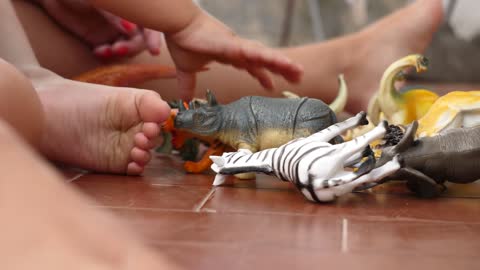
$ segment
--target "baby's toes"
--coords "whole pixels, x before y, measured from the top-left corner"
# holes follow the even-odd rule
[[[159,140],[161,130],[160,126],[156,123],[155,123],[147,122],[149,123],[144,123],[141,132],[137,133],[134,138],[134,140],[135,146],[141,149],[145,150],[149,150],[155,147]]]
[[[162,123],[170,117],[171,110],[168,104],[162,99],[158,93],[151,91],[145,90],[143,91],[139,91],[140,95],[136,96],[136,104],[139,114],[141,120],[145,123],[155,123],[159,124]]]
[[[161,129],[159,125],[156,123],[146,122],[148,123],[144,123],[142,129],[142,133],[150,140],[156,139],[160,134]]]
[[[127,175],[138,175],[142,174],[144,170],[144,166],[142,166],[134,162],[130,162],[127,167]]]
[[[141,166],[145,166],[151,159],[151,156],[150,152],[136,147],[134,147],[131,152],[130,154],[131,156],[131,160]]]
[[[151,160],[151,155],[149,151],[148,150],[144,150],[137,147],[135,147],[131,150],[130,154],[130,158],[131,162],[127,165],[127,174],[130,175],[138,175],[142,173],[143,173],[145,165]]]
[[[134,140],[135,147],[137,147],[143,150],[150,150],[154,148],[155,147],[155,143],[154,140],[150,140],[145,134],[140,132],[135,135]]]

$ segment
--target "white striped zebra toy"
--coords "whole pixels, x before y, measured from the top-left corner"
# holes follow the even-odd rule
[[[353,191],[356,188],[379,180],[397,171],[401,167],[397,156],[379,168],[375,168],[375,159],[371,156],[360,164],[359,169],[355,172],[348,167],[359,163],[361,159],[369,154],[369,145],[372,141],[382,138],[387,130],[387,123],[383,122],[369,132],[350,141],[339,144],[330,144],[329,141],[349,129],[362,125],[368,124],[365,113],[361,112],[355,116],[344,121],[333,125],[308,137],[294,140],[277,148],[268,149],[253,153],[245,149],[240,149],[236,152],[225,153],[221,156],[210,156],[213,162],[212,169],[217,173],[213,185],[220,185],[224,183],[227,175],[249,172],[272,174],[284,181],[291,181],[308,200],[318,202],[332,201],[337,197]]]

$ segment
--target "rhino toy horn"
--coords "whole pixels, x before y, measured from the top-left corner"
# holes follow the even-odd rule
[[[214,95],[211,90],[208,89],[206,95],[208,103],[208,106],[217,106],[218,104],[218,103]]]
[[[196,102],[193,100],[192,99],[189,103],[189,108],[194,110],[197,109]]]
[[[187,109],[183,100],[180,100],[179,103],[179,110],[180,112],[184,111],[188,110]]]

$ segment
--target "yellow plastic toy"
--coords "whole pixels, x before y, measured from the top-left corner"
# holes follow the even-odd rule
[[[383,75],[378,93],[371,99],[368,110],[369,119],[373,124],[377,124],[381,120],[386,119],[390,124],[401,125],[407,125],[418,119],[419,125],[416,135],[420,137],[433,136],[451,128],[466,127],[472,127],[480,124],[480,91],[458,91],[452,92],[440,97],[435,93],[429,90],[418,88],[413,88],[399,92],[395,87],[396,82],[404,79],[404,69],[411,67],[415,68],[416,72],[423,72],[427,70],[428,66],[428,60],[423,56],[419,54],[413,54],[405,57],[395,62],[387,68]]]
[[[480,91],[454,91],[456,92],[451,92],[439,98],[431,107],[428,111],[419,121],[419,127],[417,131],[417,137],[433,136],[452,128],[473,127],[480,124]]]
[[[424,116],[432,105],[438,98],[437,94],[429,90],[414,88],[401,90],[401,92],[396,89],[395,83],[404,79],[404,69],[414,67],[417,73],[426,71],[428,67],[428,59],[419,54],[413,54],[405,57],[395,62],[388,67],[384,73],[381,80],[379,90],[371,99],[368,108],[368,113],[369,119],[374,125],[378,124],[380,120],[385,119],[391,124],[400,125],[405,125]]]

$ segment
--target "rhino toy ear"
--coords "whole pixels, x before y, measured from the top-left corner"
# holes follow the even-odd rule
[[[414,121],[408,126],[403,138],[400,141],[394,148],[395,152],[399,153],[403,152],[413,145],[415,139],[415,135],[418,128],[418,121]]]
[[[217,106],[218,104],[216,99],[214,95],[211,90],[208,89],[207,91],[206,98],[207,96],[208,106]]]

